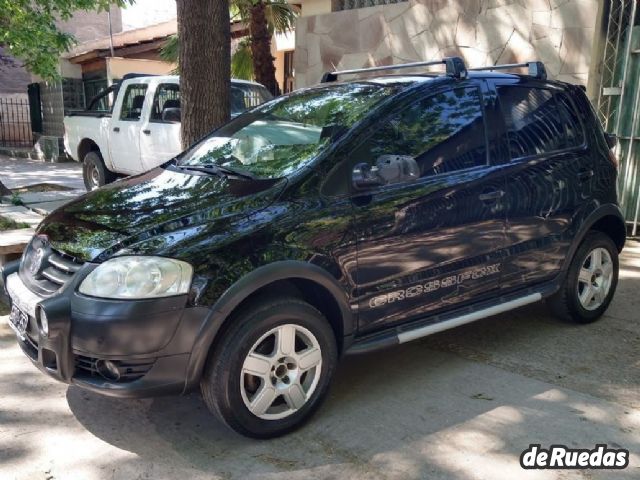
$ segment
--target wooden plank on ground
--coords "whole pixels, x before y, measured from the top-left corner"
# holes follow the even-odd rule
[[[0,232],[0,254],[2,255],[22,252],[35,233],[35,229],[17,229]]]

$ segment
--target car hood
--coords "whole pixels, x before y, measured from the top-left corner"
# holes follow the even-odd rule
[[[56,210],[43,221],[37,230],[37,234],[46,236],[52,247],[83,261],[103,261],[118,251],[134,243],[198,224],[210,224],[221,219],[252,213],[268,206],[282,189],[286,181],[260,181],[234,180],[216,176],[196,174],[171,168],[157,168],[146,173],[124,179],[86,194]]]

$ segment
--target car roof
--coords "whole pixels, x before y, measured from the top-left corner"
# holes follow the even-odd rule
[[[376,84],[381,86],[390,85],[400,86],[401,88],[395,93],[398,94],[411,88],[437,81],[446,81],[447,79],[454,81],[452,77],[440,72],[425,72],[423,73],[397,74],[373,75],[365,75],[351,74],[345,79],[340,78],[336,81],[322,82],[310,87],[311,89],[320,88],[329,88],[333,85],[345,85],[357,83],[363,83]],[[509,73],[487,70],[467,70],[467,74],[466,78],[475,79],[498,79],[509,80],[529,79],[562,88],[569,84],[557,80],[547,79],[542,79],[525,74]]]

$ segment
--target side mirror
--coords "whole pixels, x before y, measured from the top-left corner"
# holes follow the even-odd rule
[[[608,145],[610,149],[614,149],[616,147],[617,143],[617,138],[615,134],[607,133],[605,133],[605,137]]]
[[[382,186],[385,183],[382,178],[378,176],[377,167],[369,165],[368,163],[362,162],[355,165],[352,174],[352,181],[353,187],[357,190],[362,190],[378,186]]]
[[[175,108],[167,108],[163,110],[162,115],[162,121],[170,123],[181,123],[181,108]]]
[[[420,178],[420,170],[418,165],[414,158],[410,156],[398,155],[381,155],[376,161],[373,167],[367,163],[360,163],[355,166],[352,173],[352,182],[355,189],[360,190],[395,183],[406,183],[414,181]]]

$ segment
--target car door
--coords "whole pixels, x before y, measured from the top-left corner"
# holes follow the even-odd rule
[[[559,273],[574,234],[572,221],[578,210],[586,205],[591,197],[594,168],[586,146],[584,128],[572,102],[563,90],[541,82],[519,78],[492,82],[498,98],[502,128],[501,140],[506,146],[505,173],[507,178],[504,203],[507,217],[507,252],[502,280],[502,290],[514,290],[553,278]]]
[[[498,290],[501,267],[500,250],[504,245],[505,214],[502,205],[504,183],[503,174],[490,163],[491,131],[487,129],[482,82],[469,80],[417,98],[400,108],[373,130],[372,134],[352,151],[350,158],[356,178],[364,171],[376,169],[389,179],[385,184],[352,192],[357,238],[357,292],[360,331],[370,331],[483,298]],[[384,163],[394,162],[393,158],[400,159],[398,170],[406,172],[396,177]]]
[[[179,84],[175,82],[170,83],[161,83],[156,86],[155,91],[150,93],[153,99],[150,109],[141,128],[140,143],[140,153],[143,169],[149,170],[169,160],[182,151],[180,132],[180,113],[181,109]]]
[[[117,172],[132,174],[139,173],[145,170],[142,165],[140,153],[140,136],[144,109],[147,102],[146,94],[149,84],[143,83],[128,84],[123,92],[118,97],[115,108],[116,116],[112,117],[110,137],[110,151],[112,163]]]

